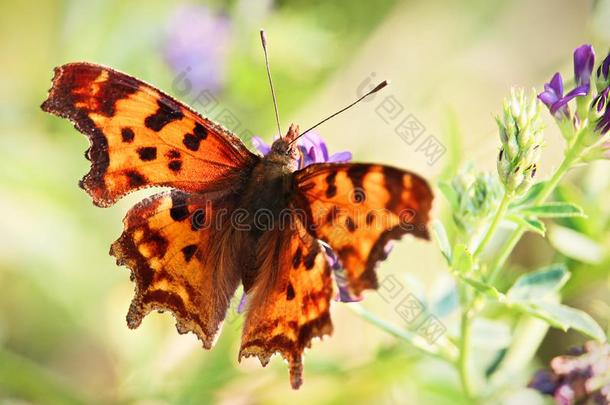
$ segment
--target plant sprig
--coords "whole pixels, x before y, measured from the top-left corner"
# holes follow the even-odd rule
[[[440,221],[433,222],[433,233],[455,279],[459,296],[460,326],[455,347],[430,347],[382,321],[359,307],[356,312],[381,328],[411,343],[423,352],[454,363],[466,398],[473,400],[490,395],[489,387],[485,390],[476,384],[477,378],[473,375],[472,352],[473,321],[490,305],[500,306],[517,318],[525,316],[523,325],[530,325],[530,318],[542,319],[547,326],[564,330],[573,329],[600,342],[607,339],[603,329],[587,313],[560,303],[561,288],[569,281],[570,273],[565,264],[559,263],[527,273],[516,279],[508,291],[502,292],[497,281],[515,246],[526,232],[533,232],[545,237],[546,230],[545,220],[587,215],[577,204],[563,201],[548,201],[567,173],[576,166],[598,159],[608,157],[610,121],[610,82],[609,75],[610,54],[597,70],[597,95],[593,96],[591,79],[594,56],[592,46],[585,45],[576,49],[574,56],[575,88],[564,95],[562,76],[557,72],[539,95],[513,90],[505,102],[502,113],[497,119],[501,143],[497,164],[497,175],[476,172],[469,164],[449,182],[438,185],[449,202],[456,231],[451,239]],[[547,106],[566,142],[563,160],[548,180],[535,182],[535,177],[544,141],[541,114],[542,103]],[[528,362],[535,352],[535,348],[520,349],[516,346],[527,344],[522,334],[515,336],[505,355],[500,357],[486,377],[489,382],[503,380],[493,375],[524,364],[523,353],[528,353]],[[507,233],[502,224],[508,222],[515,224],[502,243],[490,250],[491,242],[499,240],[499,233]],[[540,343],[546,329],[537,335],[536,348]],[[520,361],[508,360],[511,356],[521,356]],[[575,110],[571,112],[570,103],[576,104]]]

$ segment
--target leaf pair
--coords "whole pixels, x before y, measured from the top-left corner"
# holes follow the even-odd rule
[[[507,218],[513,222],[524,227],[526,230],[540,234],[541,236],[545,236],[546,232],[546,226],[539,218],[554,218],[581,217],[585,216],[582,208],[574,204],[566,202],[549,202],[536,205],[519,205],[512,208]]]
[[[464,281],[483,294],[512,309],[542,319],[552,326],[567,332],[570,328],[578,331],[599,341],[606,341],[605,333],[592,317],[583,311],[561,304],[557,302],[557,294],[571,276],[564,264],[556,264],[540,270],[522,275],[504,295],[492,286],[482,282],[463,277]]]

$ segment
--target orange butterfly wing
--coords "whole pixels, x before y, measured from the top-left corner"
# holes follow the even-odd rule
[[[137,328],[145,315],[154,310],[170,310],[177,318],[177,328],[180,333],[194,332],[203,343],[205,348],[210,348],[224,318],[230,301],[240,281],[239,274],[231,271],[223,271],[221,256],[217,243],[227,225],[228,218],[223,223],[213,222],[211,218],[224,218],[216,214],[222,209],[230,209],[232,201],[211,201],[202,196],[189,194],[175,190],[157,194],[134,206],[127,214],[124,220],[124,231],[120,237],[111,247],[110,253],[117,258],[117,264],[129,266],[136,284],[136,293],[128,313],[127,319],[129,328]]]
[[[309,231],[318,238],[328,243],[338,255],[347,274],[348,287],[353,295],[358,296],[363,290],[377,288],[377,278],[374,270],[376,263],[386,257],[385,247],[390,240],[399,238],[407,232],[417,237],[429,239],[427,225],[433,197],[430,187],[425,180],[415,174],[391,167],[381,165],[350,163],[341,164],[327,163],[310,165],[294,174],[298,195],[296,202],[307,214]]]
[[[248,296],[248,306],[239,357],[257,356],[264,367],[273,354],[279,352],[289,365],[291,386],[296,389],[302,384],[302,358],[304,349],[310,346],[313,338],[331,334],[332,330],[329,308],[333,289],[330,266],[324,252],[319,243],[306,230],[302,222],[294,214],[290,228],[275,232],[268,232],[260,243],[264,250],[258,253],[263,260],[260,266],[259,276]]]
[[[97,206],[109,206],[121,197],[134,190],[150,186],[168,186],[192,192],[226,190],[241,177],[239,171],[259,158],[250,152],[238,138],[220,126],[201,116],[186,106],[151,86],[135,78],[103,66],[86,63],[71,63],[56,68],[52,86],[47,100],[41,105],[43,110],[71,120],[77,129],[89,137],[91,145],[85,156],[92,162],[91,170],[82,180],[80,184],[91,196]]]

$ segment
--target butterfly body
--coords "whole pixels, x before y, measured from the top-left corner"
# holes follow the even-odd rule
[[[278,139],[271,149],[270,153],[260,159],[253,168],[251,175],[244,190],[240,205],[243,209],[247,210],[251,221],[255,219],[257,214],[262,215],[267,212],[275,221],[279,220],[279,216],[287,207],[293,191],[293,174],[296,169],[294,149],[285,147],[286,140]],[[260,230],[252,223],[252,229],[255,234]]]
[[[414,173],[385,165],[357,163],[316,163],[300,168],[295,142],[299,129],[292,125],[286,136],[275,141],[266,157],[251,153],[234,134],[147,83],[113,69],[89,63],[71,63],[56,68],[52,87],[41,109],[72,121],[77,129],[88,137],[90,144],[86,157],[91,161],[91,170],[80,183],[97,206],[108,207],[130,192],[152,186],[169,188],[138,203],[125,215],[123,233],[111,246],[110,253],[131,270],[136,292],[126,318],[129,328],[136,328],[150,311],[169,311],[174,314],[179,333],[194,332],[208,350],[212,347],[232,298],[240,284],[248,296],[239,357],[257,356],[264,366],[275,352],[289,362],[291,386],[298,389],[302,382],[302,356],[313,339],[331,334],[330,304],[334,291],[330,263],[320,241],[331,247],[346,272],[346,288],[352,297],[377,287],[375,266],[387,256],[386,244],[406,234],[428,239],[427,226],[433,195],[426,181]]]

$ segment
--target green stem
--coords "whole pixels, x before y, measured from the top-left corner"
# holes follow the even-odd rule
[[[459,357],[457,363],[460,379],[465,396],[470,400],[473,396],[473,392],[472,383],[470,377],[469,367],[470,361],[470,340],[472,329],[470,314],[470,309],[467,309],[462,313],[460,331]]]
[[[469,300],[468,289],[463,289],[461,292],[462,301],[464,309],[462,313],[459,346],[459,357],[456,365],[459,373],[462,386],[465,394],[467,398],[471,399],[473,395],[473,389],[469,370],[470,358],[471,336],[472,323],[471,312],[474,303],[479,295],[475,293],[473,298]],[[479,256],[483,251],[494,235],[499,225],[504,217],[512,198],[512,194],[505,192],[503,197],[491,223],[474,253],[475,257]]]
[[[487,230],[482,240],[475,251],[473,256],[478,256],[482,253],[489,242],[492,238],[498,226],[501,222],[507,210],[512,197],[512,193],[505,192],[500,204],[493,219],[491,224]]]
[[[430,345],[424,338],[420,336],[377,317],[359,304],[354,303],[345,306],[365,320],[395,337],[408,342],[416,348],[424,353],[451,363],[455,362],[458,356],[457,349],[454,345],[450,343],[446,347],[439,344]]]
[[[567,152],[561,164],[550,179],[546,182],[543,188],[534,201],[533,199],[532,205],[536,205],[545,201],[554,190],[576,160],[578,155],[577,151],[579,143],[575,143]],[[490,267],[491,271],[488,280],[491,285],[493,285],[500,271],[517,243],[525,232],[525,227],[520,225],[512,233],[501,248],[495,259]]]

